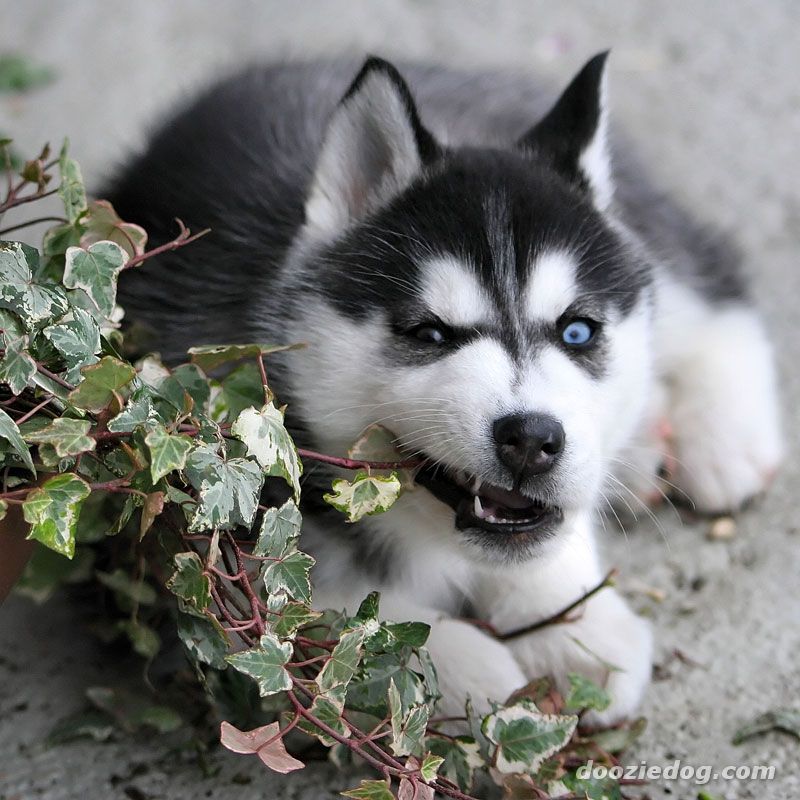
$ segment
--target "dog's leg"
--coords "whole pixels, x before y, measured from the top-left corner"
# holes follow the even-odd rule
[[[666,290],[658,339],[659,355],[669,391],[669,411],[675,451],[675,473],[672,479],[679,491],[688,495],[698,510],[704,512],[734,510],[766,488],[779,463],[782,450],[775,374],[772,351],[761,321],[753,309],[739,302],[710,307],[688,290]]]
[[[634,613],[615,590],[605,587],[569,616],[571,621],[550,625],[532,633],[510,640],[508,644],[529,679],[551,675],[560,691],[565,692],[569,687],[568,673],[578,673],[605,687],[611,696],[611,705],[605,711],[588,715],[586,720],[594,724],[610,724],[632,715],[639,703],[650,678],[652,658],[652,638],[649,625]],[[489,576],[480,588],[478,601],[488,620],[501,631],[508,632],[549,617],[567,606],[603,580],[587,515],[582,517],[561,542],[555,544],[554,552],[534,562]]]
[[[435,664],[442,697],[437,706],[437,712],[445,716],[463,716],[467,697],[471,698],[473,706],[478,713],[484,714],[490,711],[490,700],[502,702],[514,691],[526,684],[526,677],[508,647],[469,623],[452,617],[436,609],[416,604],[401,593],[390,589],[381,589],[380,618],[395,621],[420,621],[431,625],[431,631],[426,645]],[[356,601],[352,592],[315,590],[315,607],[321,608],[347,609],[351,614],[366,592]]]

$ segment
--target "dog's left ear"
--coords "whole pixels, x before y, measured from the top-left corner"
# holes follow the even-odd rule
[[[613,182],[610,155],[607,140],[606,80],[606,64],[608,55],[608,50],[595,56],[581,69],[546,116],[518,141],[518,145],[550,163],[553,168],[574,184],[587,191],[601,210],[607,208],[613,197]]]
[[[410,89],[395,67],[383,59],[370,56],[331,116],[306,204],[306,224],[313,230],[324,235],[337,233],[352,222],[364,217],[407,187],[422,171],[423,166],[439,155],[439,147],[431,133],[422,125]]]

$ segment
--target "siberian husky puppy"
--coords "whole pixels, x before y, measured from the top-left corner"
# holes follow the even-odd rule
[[[404,452],[425,458],[415,484],[388,513],[350,525],[320,499],[334,473],[309,463],[305,477],[303,548],[315,555],[315,602],[321,607],[353,609],[370,590],[379,589],[384,617],[431,623],[429,646],[441,677],[443,714],[458,713],[468,695],[483,710],[540,674],[553,674],[561,687],[572,670],[605,685],[614,701],[594,722],[613,722],[635,711],[651,672],[651,633],[613,588],[595,594],[572,624],[554,625],[505,645],[460,617],[481,617],[503,632],[545,618],[574,600],[601,579],[593,519],[606,489],[621,481],[638,496],[652,488],[667,443],[677,464],[671,481],[702,511],[733,510],[764,488],[780,460],[781,446],[772,355],[762,323],[750,303],[734,251],[649,186],[619,145],[612,159],[606,105],[605,53],[590,59],[557,101],[522,77],[404,66],[401,72],[388,62],[280,64],[250,70],[213,88],[158,131],[146,152],[127,167],[109,196],[122,217],[145,225],[158,243],[172,237],[171,218],[214,231],[189,248],[162,256],[123,279],[120,299],[130,318],[151,324],[164,357],[177,361],[193,343],[284,341],[309,345],[271,361],[273,389],[288,406],[287,423],[300,445],[342,455],[363,429],[377,421],[391,430]]]

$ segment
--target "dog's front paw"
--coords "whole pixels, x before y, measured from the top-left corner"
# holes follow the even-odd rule
[[[611,704],[603,712],[591,712],[583,718],[590,725],[609,725],[634,715],[650,679],[652,659],[652,637],[650,627],[646,621],[632,612],[621,597],[614,590],[603,590],[585,604],[582,615],[574,621],[553,625],[510,643],[512,651],[530,679],[546,675],[553,677],[559,690],[564,694],[569,688],[568,673],[578,673],[606,689],[611,698]]]
[[[674,388],[670,412],[674,433],[676,468],[673,480],[678,490],[689,497],[698,511],[711,513],[736,510],[767,487],[778,467],[782,452],[777,395],[771,351],[759,321],[751,311],[741,309],[715,321],[702,341],[703,350],[696,360],[687,363]]]
[[[509,649],[504,645],[469,623],[454,619],[443,619],[433,625],[426,645],[435,663],[442,697],[437,707],[438,712],[445,716],[463,716],[466,700],[470,697],[474,709],[481,714],[490,713],[490,700],[502,702],[510,695],[526,683],[525,675]]]

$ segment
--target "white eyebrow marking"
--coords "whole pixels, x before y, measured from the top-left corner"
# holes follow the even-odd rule
[[[455,327],[471,327],[486,321],[492,317],[492,303],[473,271],[456,257],[449,255],[427,260],[422,267],[422,298],[432,313],[436,314],[442,321]]]
[[[526,287],[524,302],[527,314],[531,320],[555,322],[574,301],[577,296],[576,273],[577,267],[574,256],[567,251],[555,250],[540,255],[531,266],[530,278]]]

